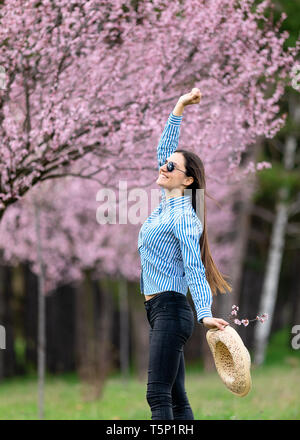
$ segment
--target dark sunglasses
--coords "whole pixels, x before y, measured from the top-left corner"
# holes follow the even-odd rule
[[[165,163],[166,165],[167,163],[167,169],[170,173],[171,172],[175,169],[184,173],[185,175],[186,173],[186,172],[182,170],[181,170],[175,166],[174,162],[166,160]]]

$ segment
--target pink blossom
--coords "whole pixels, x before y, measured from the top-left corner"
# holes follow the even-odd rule
[[[241,321],[245,327],[246,326],[249,324],[249,320],[248,319],[244,319]]]
[[[203,65],[208,66],[208,76],[199,80],[195,87],[205,87],[205,107],[189,112],[189,129],[182,132],[182,144],[195,145],[195,151],[207,159],[207,174],[220,183],[230,177],[233,183],[241,182],[243,175],[240,165],[240,152],[253,147],[256,136],[273,137],[283,124],[285,118],[278,113],[278,102],[285,91],[285,84],[295,63],[298,47],[283,51],[288,34],[280,34],[264,15],[265,5],[255,11],[247,10],[246,18],[235,5],[236,1],[217,2],[208,0],[204,9],[200,0],[189,2],[140,2],[138,15],[130,0],[123,0],[121,9],[119,1],[100,2],[101,8],[95,7],[93,2],[86,2],[83,8],[69,8],[69,0],[60,0],[59,4],[64,18],[54,27],[55,13],[47,2],[26,1],[26,8],[15,7],[23,2],[12,0],[1,6],[0,40],[7,42],[1,63],[11,81],[9,99],[3,107],[3,119],[0,129],[1,145],[0,168],[2,192],[6,195],[6,186],[15,188],[22,197],[32,186],[58,172],[62,161],[68,166],[88,153],[97,152],[93,165],[102,173],[99,180],[105,182],[108,171],[103,156],[115,167],[117,157],[128,169],[137,169],[137,163],[148,159],[166,116],[170,111],[170,96],[188,92],[183,88],[177,89],[177,84],[184,84]],[[23,72],[22,53],[27,55],[28,69],[32,93],[30,106],[31,120],[30,133],[25,132],[26,98],[17,72]],[[263,88],[277,77],[276,89],[268,95]],[[12,181],[5,171],[7,159],[16,172]],[[145,172],[135,180],[142,184],[154,179]],[[41,165],[40,174],[34,174],[34,159]],[[250,163],[245,173],[257,171],[254,163]],[[269,164],[264,161],[256,165],[258,169],[266,168]],[[16,201],[9,194],[5,208]],[[62,57],[65,61],[63,72],[59,70]],[[243,44],[248,38],[252,41],[251,45]],[[28,189],[24,184],[24,177],[28,178]],[[260,18],[265,22],[261,26],[257,25]],[[161,15],[157,21],[157,5]],[[220,16],[225,23],[218,26]],[[265,82],[257,81],[264,74]],[[227,64],[227,58],[237,62]],[[218,14],[216,19],[216,4],[218,4]],[[38,65],[39,75],[34,74]],[[187,57],[191,49],[194,55]],[[137,27],[136,20],[142,20]],[[232,156],[239,158],[233,162]],[[43,142],[46,150],[42,152]],[[116,175],[121,176],[118,168]]]
[[[235,315],[237,315],[237,311],[236,310],[232,310],[231,315],[237,316]]]
[[[263,161],[256,164],[256,166],[257,170],[261,170],[265,168],[272,168],[272,167],[271,163]]]
[[[42,242],[47,243],[44,257],[50,282],[78,279],[85,268],[94,268],[98,274],[119,275],[138,280],[140,267],[136,249],[138,225],[121,225],[109,227],[95,225],[95,196],[98,185],[72,181],[53,185],[53,180],[39,184],[55,173],[62,175],[68,171],[86,175],[98,168],[97,180],[104,186],[115,185],[118,180],[127,179],[128,184],[146,186],[152,180],[156,159],[154,151],[166,120],[180,94],[188,92],[182,85],[203,65],[208,66],[209,75],[196,81],[193,87],[205,88],[205,106],[194,106],[184,118],[189,125],[181,131],[181,144],[194,145],[195,152],[205,159],[206,172],[215,182],[212,192],[219,199],[231,201],[222,209],[222,219],[218,208],[211,211],[210,223],[214,242],[231,230],[235,220],[232,207],[238,181],[240,198],[250,197],[251,185],[243,185],[243,174],[240,168],[240,152],[252,149],[257,135],[274,136],[285,121],[279,114],[277,104],[284,92],[286,80],[294,63],[294,53],[283,50],[285,36],[280,38],[272,27],[268,32],[257,24],[257,18],[264,17],[263,8],[243,18],[233,0],[222,2],[208,1],[204,9],[200,0],[189,2],[140,2],[138,15],[130,0],[101,2],[101,8],[94,7],[94,2],[84,2],[83,8],[70,8],[68,0],[58,1],[63,19],[53,27],[56,12],[49,0],[42,2],[26,1],[26,8],[16,7],[23,2],[12,0],[1,6],[0,40],[7,42],[1,63],[11,81],[8,99],[3,103],[3,120],[0,127],[1,146],[0,165],[1,182],[0,215],[10,206],[1,224],[0,247],[5,248],[5,255],[36,262],[36,243],[31,196],[39,196],[45,204],[41,221]],[[28,84],[31,91],[30,110],[30,133],[24,121],[26,114],[26,98],[19,73],[25,69],[22,54],[27,54]],[[216,265],[229,265],[233,251],[233,243],[226,243],[216,249]],[[280,70],[278,85],[273,93],[265,94],[264,83],[256,80],[263,74],[267,85],[275,76],[276,70]],[[146,161],[149,171],[139,168]],[[253,44],[244,46],[244,41],[250,38]],[[255,163],[246,170],[256,172]],[[156,4],[161,11],[157,21]],[[218,26],[219,16],[225,25]],[[223,185],[229,180],[236,185]],[[235,63],[227,63],[227,59],[234,59]],[[121,35],[116,39],[115,28]],[[236,312],[240,309],[235,305],[232,309]],[[136,26],[137,18],[143,23]],[[21,203],[14,203],[21,196]],[[186,56],[192,50],[193,57]],[[65,64],[61,70],[61,58]]]
[[[235,324],[240,325],[241,325],[241,321],[239,319],[235,319],[234,322]]]

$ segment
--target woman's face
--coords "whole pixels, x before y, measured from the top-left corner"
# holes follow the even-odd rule
[[[186,172],[185,163],[184,157],[182,153],[176,153],[176,152],[167,158],[168,162],[172,161],[176,167],[173,171],[169,172],[167,168],[167,163],[160,167],[158,179],[157,179],[156,183],[160,186],[171,191],[175,189],[180,189],[183,195],[184,188],[190,185],[193,181],[193,177],[187,177],[184,172]]]

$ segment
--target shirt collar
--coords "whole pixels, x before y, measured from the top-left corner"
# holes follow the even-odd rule
[[[187,206],[192,205],[192,196],[190,195],[181,195],[183,196],[179,196],[168,198],[170,199],[165,199],[165,206],[168,207],[176,207],[183,208]]]

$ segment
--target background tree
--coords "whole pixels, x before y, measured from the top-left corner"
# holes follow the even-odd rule
[[[278,113],[278,101],[283,94],[299,46],[282,51],[288,33],[279,31],[284,14],[275,25],[266,12],[274,7],[270,1],[259,3],[248,0],[239,2],[214,0],[205,1],[173,2],[163,6],[160,1],[120,2],[91,2],[81,5],[61,1],[55,4],[48,2],[39,3],[27,0],[22,8],[18,2],[5,2],[1,9],[2,30],[0,59],[7,76],[6,88],[1,91],[1,214],[10,206],[3,220],[2,243],[6,259],[19,258],[33,262],[33,270],[37,268],[34,239],[30,234],[32,217],[23,211],[25,205],[15,203],[32,187],[46,180],[51,184],[45,194],[39,185],[40,196],[49,220],[40,220],[47,241],[46,262],[46,288],[49,293],[59,280],[72,281],[82,279],[82,274],[91,269],[96,279],[99,273],[115,276],[116,264],[127,279],[137,279],[138,266],[135,252],[128,252],[136,241],[133,235],[118,226],[113,228],[102,227],[98,237],[88,217],[95,214],[94,198],[89,200],[85,195],[97,192],[92,185],[84,195],[79,188],[83,183],[73,183],[74,191],[67,185],[56,189],[52,179],[67,175],[83,177],[85,182],[92,178],[103,186],[116,187],[119,180],[126,179],[130,186],[151,187],[156,166],[155,146],[174,102],[188,87],[199,86],[203,94],[203,106],[190,110],[182,125],[181,145],[198,153],[204,160],[210,194],[223,201],[222,214],[211,204],[209,217],[210,233],[213,243],[212,252],[224,272],[229,271],[233,245],[231,238],[235,216],[232,208],[238,183],[248,190],[239,169],[242,160],[260,137],[273,138],[286,119]],[[266,166],[265,161],[256,165],[252,157],[248,164],[246,158],[245,175]],[[119,243],[121,234],[127,258],[121,258]],[[21,231],[24,248],[17,240],[17,231]],[[56,197],[57,205],[49,204],[49,196]],[[21,209],[13,222],[14,214],[11,208]],[[51,211],[55,212],[49,225]],[[27,238],[24,228],[25,223],[28,229]]]
[[[1,135],[1,185],[0,189],[1,213],[40,181],[70,173],[90,177],[102,170],[97,178],[104,184],[113,185],[112,173],[130,179],[132,169],[144,171],[140,184],[149,185],[145,163],[153,161],[153,142],[166,118],[165,113],[181,90],[198,83],[203,93],[202,110],[193,109],[183,140],[206,158],[207,171],[211,178],[224,183],[229,175],[233,175],[240,162],[241,154],[260,135],[272,137],[283,123],[283,118],[279,116],[277,102],[283,91],[284,83],[294,61],[295,47],[283,52],[282,47],[288,33],[278,33],[284,14],[275,26],[264,16],[264,9],[273,7],[271,1],[264,1],[255,8],[253,0],[243,0],[237,5],[234,0],[194,0],[187,2],[173,2],[163,6],[159,0],[138,2],[133,6],[129,0],[109,2],[93,1],[80,5],[63,0],[57,3],[15,0],[1,4],[0,64],[5,69],[6,85],[1,91],[0,109]],[[82,157],[86,158],[83,167],[74,169],[69,167]]]

